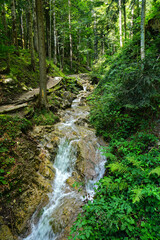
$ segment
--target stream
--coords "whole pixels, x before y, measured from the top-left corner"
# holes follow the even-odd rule
[[[49,200],[47,205],[42,209],[41,214],[38,220],[34,220],[37,218],[37,212],[32,216],[31,223],[31,230],[29,235],[22,240],[58,240],[67,239],[68,229],[72,224],[86,201],[93,199],[94,193],[94,184],[103,177],[105,169],[104,166],[106,159],[100,154],[99,147],[103,141],[95,136],[95,130],[90,127],[87,118],[89,114],[89,107],[86,103],[86,98],[90,93],[90,84],[88,80],[82,78],[81,81],[83,88],[74,100],[70,109],[60,111],[61,121],[55,125],[54,133],[60,138],[59,142],[57,154],[54,160],[53,167],[55,170],[55,177],[52,183],[52,191],[49,195]],[[79,187],[72,187],[75,182],[81,186]]]

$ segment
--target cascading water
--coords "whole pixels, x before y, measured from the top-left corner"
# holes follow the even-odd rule
[[[95,168],[96,175],[93,179],[88,181],[87,183],[86,181],[86,190],[87,194],[84,200],[90,200],[92,201],[95,194],[94,188],[96,188],[98,187],[94,184],[97,182],[103,177],[105,172],[105,168],[104,165],[105,167],[106,158],[102,156],[102,162],[99,163]],[[99,153],[98,149],[97,151],[97,155]]]
[[[53,191],[49,195],[49,202],[43,209],[43,213],[39,219],[38,223],[35,223],[37,218],[37,213],[34,214],[31,221],[31,234],[22,240],[53,240],[60,239],[60,235],[63,231],[63,225],[59,227],[61,223],[58,218],[60,213],[58,209],[63,209],[64,205],[66,210],[67,206],[65,204],[68,200],[74,203],[79,201],[81,202],[79,206],[84,204],[82,202],[89,200],[93,200],[95,183],[103,177],[105,169],[104,166],[106,160],[101,155],[99,150],[97,150],[100,146],[97,140],[95,135],[94,130],[87,127],[86,126],[82,127],[77,124],[77,121],[81,120],[86,119],[89,113],[89,109],[87,105],[80,101],[85,99],[88,93],[87,90],[88,82],[86,83],[83,89],[77,97],[72,104],[72,108],[62,112],[62,121],[55,125],[55,131],[60,132],[62,136],[59,146],[57,155],[54,161],[55,177],[52,186]],[[86,157],[84,152],[84,158],[88,159],[90,165],[91,163],[91,176],[89,177],[85,175],[83,180],[85,183],[85,187],[83,190],[85,197],[81,194],[76,191],[71,186],[67,185],[67,181],[70,177],[72,178],[73,172],[80,173],[76,170],[77,152],[76,146],[80,147],[82,143],[83,150],[85,147],[86,154],[89,154]],[[58,231],[52,231],[56,228],[52,226],[58,226]],[[86,163],[86,168],[89,166]],[[94,159],[92,162],[92,156]],[[92,154],[89,152],[92,151]],[[88,167],[88,171],[90,170]]]
[[[52,194],[49,195],[49,202],[47,206],[43,209],[43,213],[38,223],[39,224],[32,224],[32,230],[31,234],[24,240],[51,240],[56,239],[56,235],[53,233],[52,228],[50,224],[51,217],[54,210],[60,203],[65,196],[71,194],[71,192],[69,193],[65,193],[65,183],[67,179],[71,176],[76,158],[76,149],[72,146],[72,142],[68,143],[68,142],[65,138],[61,140],[56,158],[54,163],[54,167],[56,171],[56,174],[55,179],[53,185],[53,190]],[[34,222],[34,215],[32,221]]]

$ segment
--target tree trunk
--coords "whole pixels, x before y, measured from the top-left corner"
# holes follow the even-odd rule
[[[43,9],[42,0],[36,0],[36,9],[38,28],[38,34],[39,58],[40,76],[40,88],[39,103],[41,108],[47,108],[47,93],[46,89],[47,85],[46,71],[46,60],[45,43],[45,37],[44,26],[44,22]]]
[[[120,41],[120,47],[124,46],[123,45],[122,36],[122,0],[119,0],[119,27]]]
[[[38,33],[37,24],[36,11],[35,0],[33,0],[32,4],[33,2],[33,20],[34,34],[34,48],[37,53],[38,51]]]
[[[29,27],[29,46],[31,57],[31,65],[34,72],[35,70],[35,56],[34,51],[33,36],[33,30],[32,26],[33,22],[32,15],[31,0],[29,0],[28,3],[28,11]]]
[[[97,28],[96,15],[94,11],[93,15],[94,19],[94,24],[93,29],[94,27],[93,31],[94,29],[94,59],[96,60],[98,57],[98,43]]]
[[[65,50],[65,35],[66,34],[62,33],[62,70],[63,72],[64,64]]]
[[[124,38],[126,41],[126,32],[127,34],[126,29],[126,2],[127,1],[123,0],[123,8],[124,22]]]
[[[62,63],[61,58],[61,54],[60,45],[61,47],[60,41],[60,37],[57,36],[57,47],[58,55],[59,59],[60,69],[62,69]]]
[[[70,49],[70,62],[71,68],[72,70],[73,58],[73,50],[72,41],[71,26],[71,0],[68,0],[69,16],[68,14],[69,26],[69,35]]]
[[[21,35],[22,49],[26,48],[25,47],[25,43],[24,36],[24,29],[23,16],[23,10],[22,8],[21,15]]]
[[[145,10],[146,0],[142,0],[142,4],[141,15],[141,60],[144,61],[145,57]]]
[[[57,0],[53,0],[53,6],[54,4],[53,11],[53,20],[54,34],[54,63],[56,66],[57,62],[57,40],[56,25],[56,21],[55,6],[55,1]]]
[[[49,37],[48,52],[49,59],[51,62],[51,55],[52,47],[51,49],[52,37],[52,0],[50,0],[50,13],[49,11],[50,17],[50,24],[49,28],[50,26],[49,33]]]
[[[16,15],[15,0],[12,0],[11,3],[11,8],[12,22],[12,40],[15,47],[16,45],[17,50],[18,48],[18,43],[17,34],[17,30]]]
[[[132,5],[131,12],[131,23],[130,36],[131,40],[133,37],[133,28],[134,14],[134,5]]]
[[[28,34],[27,36],[28,30],[28,21],[26,12],[25,11],[22,17],[23,17],[24,34],[24,48],[27,49],[28,47]]]
[[[4,27],[5,35],[7,39],[5,45],[6,43],[6,46],[10,45],[8,43],[8,36],[7,25],[6,16],[5,5],[3,2],[3,5],[2,14]],[[8,72],[6,73],[10,72],[10,55],[9,50],[7,50],[6,59],[7,64],[7,68],[5,72]]]

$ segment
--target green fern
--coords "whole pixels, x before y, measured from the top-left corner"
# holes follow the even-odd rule
[[[127,167],[122,164],[118,162],[110,164],[107,166],[108,169],[109,167],[112,172],[116,172],[116,171],[120,173],[122,173],[127,172],[128,168],[129,167]]]
[[[140,163],[142,162],[137,160],[137,158],[136,160],[134,156],[128,156],[127,159],[129,162],[133,164],[133,166],[137,166],[136,167],[141,169],[143,172],[144,170],[141,166],[142,163]]]
[[[123,190],[128,188],[128,183],[127,182],[122,180],[119,185],[119,190]]]
[[[112,179],[108,177],[103,177],[105,178],[101,179],[101,183],[104,185],[102,186],[106,186],[108,188],[112,183]]]
[[[113,161],[117,160],[117,158],[114,154],[110,153],[106,153],[104,154],[107,159],[109,159]]]
[[[160,176],[160,167],[156,167],[156,168],[152,170],[149,174],[149,175],[154,174],[158,174],[156,175]]]
[[[143,197],[143,192],[142,194],[143,189],[142,188],[138,188],[131,191],[134,193],[133,196],[132,201],[133,203],[140,202],[140,201]]]

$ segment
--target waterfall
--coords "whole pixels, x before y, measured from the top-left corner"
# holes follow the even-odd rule
[[[47,206],[43,209],[43,213],[38,223],[34,224],[34,215],[32,220],[31,233],[27,238],[24,238],[24,240],[51,240],[56,239],[56,235],[53,233],[52,228],[50,224],[50,221],[54,210],[60,203],[64,197],[65,196],[71,194],[71,192],[69,193],[65,193],[65,183],[67,179],[71,176],[76,158],[76,149],[72,146],[72,142],[69,143],[64,137],[63,139],[61,139],[57,155],[55,159],[54,165],[53,165],[56,171],[56,174],[55,179],[53,183],[53,191],[49,196],[49,202]]]
[[[55,124],[55,132],[60,133],[61,138],[58,149],[57,155],[55,158],[53,166],[55,170],[55,177],[52,186],[52,193],[49,193],[49,202],[43,209],[42,215],[41,215],[37,224],[38,209],[32,217],[31,222],[31,234],[22,240],[52,240],[61,239],[60,236],[63,233],[64,227],[69,226],[67,225],[72,223],[70,218],[68,223],[63,224],[62,215],[59,210],[69,209],[69,205],[64,205],[69,201],[71,209],[79,209],[84,203],[84,201],[93,200],[94,194],[95,183],[103,177],[105,169],[104,166],[106,159],[103,157],[98,149],[100,146],[96,137],[94,129],[91,129],[83,119],[86,120],[89,113],[89,107],[83,102],[89,93],[87,90],[88,82],[86,82],[83,89],[72,103],[71,109],[68,109],[62,112],[62,122]],[[79,183],[83,182],[85,185],[81,194],[66,182],[70,178],[75,180],[74,177],[75,171],[77,175],[81,175],[80,178]],[[84,172],[81,174],[81,166],[77,169],[78,152],[80,147],[82,148],[84,162]],[[90,175],[88,178],[86,170],[85,169],[90,170]],[[76,212],[73,212],[73,216],[76,216]],[[68,211],[71,217],[72,212]],[[86,164],[90,164],[89,168]],[[80,124],[78,123],[80,119]],[[53,231],[54,228],[55,234]]]

